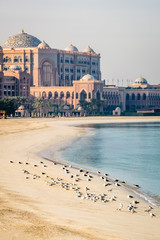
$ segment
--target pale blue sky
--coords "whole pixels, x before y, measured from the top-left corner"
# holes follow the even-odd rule
[[[25,1],[19,0],[9,1],[1,1],[0,10],[0,27],[1,31],[0,38],[0,42],[4,41],[8,36],[20,33],[22,28],[29,34],[33,35],[41,40],[45,40],[51,47],[56,48],[63,49],[71,43],[77,47],[81,52],[89,45],[97,52],[101,54],[101,63],[102,79],[110,80],[110,83],[114,80],[115,84],[119,78],[121,84],[123,79],[124,84],[127,79],[134,81],[141,74],[147,79],[149,83],[160,83],[160,0],[42,0],[29,0]]]

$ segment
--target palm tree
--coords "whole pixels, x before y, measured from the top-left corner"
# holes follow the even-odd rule
[[[44,106],[44,100],[41,98],[38,98],[34,99],[33,105],[32,105],[35,110],[36,108],[37,112],[41,113]]]

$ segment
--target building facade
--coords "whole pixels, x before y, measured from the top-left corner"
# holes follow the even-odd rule
[[[151,85],[147,83],[147,80],[142,77],[137,78],[134,84],[124,87],[120,87],[112,85],[105,85],[105,81],[101,81],[100,60],[100,54],[95,53],[93,49],[89,46],[83,51],[79,52],[77,48],[71,44],[62,50],[51,48],[45,41],[41,41],[35,37],[28,34],[23,31],[21,33],[7,38],[7,40],[3,42],[0,48],[0,97],[21,96],[37,98],[49,99],[54,103],[61,105],[69,105],[74,108],[78,105],[80,100],[84,100],[89,101],[94,98],[98,100],[106,100],[108,106],[119,107],[123,111],[135,111],[147,108],[160,107],[160,85]]]
[[[77,48],[71,44],[63,50],[55,49],[50,47],[45,41],[41,41],[35,37],[30,35],[26,33],[22,29],[22,32],[13,36],[8,37],[7,40],[2,43],[0,50],[0,71],[7,72],[15,64],[20,70],[25,71],[31,75],[31,81],[30,85],[38,87],[47,86],[71,86],[74,79],[75,80],[79,80],[84,75],[88,73],[92,74],[95,78],[99,80],[101,79],[100,64],[100,54],[95,53],[93,49],[88,46],[83,52],[79,52]]]

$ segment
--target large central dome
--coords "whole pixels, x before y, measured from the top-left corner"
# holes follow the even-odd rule
[[[3,47],[1,48],[15,48],[32,47],[37,47],[41,42],[40,40],[33,36],[26,33],[22,30],[22,33],[18,34],[8,37],[6,41],[3,42],[1,46]]]

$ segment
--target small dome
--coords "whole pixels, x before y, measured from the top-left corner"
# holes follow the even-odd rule
[[[78,51],[78,49],[74,46],[71,44],[65,48],[65,51]]]
[[[22,30],[22,32],[18,34],[11,36],[8,37],[7,40],[2,43],[2,47],[5,48],[13,48],[30,47],[37,47],[41,42],[40,40],[33,36],[26,33]]]
[[[90,75],[91,74],[87,74],[83,76],[81,80],[88,80],[86,81],[91,80],[95,80],[94,76]]]
[[[42,48],[46,49],[47,47],[47,49],[51,47],[43,40],[38,46],[38,48],[41,48],[44,49]]]
[[[20,110],[24,110],[26,108],[22,105],[17,109]]]
[[[116,107],[115,111],[116,110],[117,111],[121,110],[120,107]]]
[[[8,68],[11,70],[21,70],[21,67],[17,65],[12,65]]]
[[[62,108],[65,110],[69,110],[69,106],[66,105]]]
[[[135,83],[147,84],[147,80],[141,76],[135,80]]]
[[[93,49],[89,46],[82,52],[87,52],[92,53],[90,52],[95,53]]]
[[[80,105],[78,108],[79,111],[83,110],[83,109]]]

